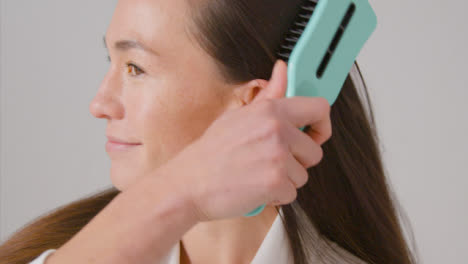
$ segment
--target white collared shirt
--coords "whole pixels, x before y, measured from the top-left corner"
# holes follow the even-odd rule
[[[273,263],[278,264],[294,264],[292,252],[287,236],[286,232],[280,217],[282,213],[282,208],[280,208],[279,212],[269,230],[252,261],[251,264],[269,264]],[[180,264],[180,241],[175,244],[169,252],[159,264]],[[31,262],[28,264],[43,264],[46,258],[57,249],[48,249]]]

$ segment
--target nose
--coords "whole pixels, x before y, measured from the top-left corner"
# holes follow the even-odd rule
[[[91,114],[97,118],[115,119],[119,119],[123,118],[124,109],[121,100],[119,96],[120,87],[118,81],[113,79],[112,75],[108,71],[108,74],[104,78],[99,88],[97,93],[91,102],[89,106],[89,110]]]

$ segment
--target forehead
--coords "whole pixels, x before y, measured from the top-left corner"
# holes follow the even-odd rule
[[[174,50],[181,48],[180,44],[185,42],[188,38],[186,31],[186,24],[188,21],[188,7],[185,0],[119,0],[116,7],[106,34],[108,41],[114,41],[122,39],[134,39],[154,48],[166,48]]]

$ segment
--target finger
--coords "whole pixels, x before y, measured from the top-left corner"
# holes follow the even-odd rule
[[[309,136],[313,138],[315,142],[319,145],[321,145],[330,139],[332,135],[332,126],[330,116],[331,115],[327,115],[326,118],[319,120],[315,123],[307,126],[306,130],[302,131],[304,132]]]
[[[308,125],[312,128],[310,130],[307,134],[311,136],[314,140],[314,141],[320,145],[324,143],[331,135],[330,106],[328,102],[325,98],[321,97],[297,96],[292,97],[277,99],[278,112],[295,127],[298,128]]]
[[[287,85],[287,64],[281,60],[277,60],[274,65],[271,77],[266,87],[259,92],[252,101],[252,103],[256,103],[263,100],[268,99],[275,99],[284,98],[286,93]]]
[[[282,181],[280,190],[276,191],[275,192],[275,196],[270,198],[270,202],[267,203],[270,204],[286,204],[290,202],[297,194],[297,190],[295,182],[288,176],[283,178],[285,179]]]
[[[285,125],[285,139],[290,151],[295,159],[301,164],[304,169],[314,166],[319,163],[323,155],[323,151],[320,145],[310,136],[302,131],[298,129],[291,124]]]
[[[289,152],[289,157],[287,161],[287,174],[292,184],[294,185],[296,189],[300,188],[307,182],[308,178],[308,174],[306,168],[295,158],[291,152]]]
[[[286,163],[286,177],[283,178],[285,182],[280,185],[281,187],[278,194],[275,191],[275,195],[268,204],[274,205],[285,204],[292,202],[297,195],[297,189],[305,185],[308,179],[308,175],[307,171],[296,159],[291,152],[288,152],[288,157]]]

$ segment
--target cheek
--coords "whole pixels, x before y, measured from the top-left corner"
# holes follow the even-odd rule
[[[222,100],[215,94],[209,92],[207,86],[190,86],[190,84],[179,85],[174,86],[163,95],[149,99],[145,99],[145,104],[142,108],[141,116],[146,117],[141,122],[143,126],[144,135],[144,139],[148,144],[148,155],[152,156],[160,162],[166,161],[174,156],[174,155],[203,134],[206,129],[219,115],[223,110]]]
[[[115,187],[120,190],[124,190],[141,176],[150,173],[174,157],[180,151],[200,136],[225,109],[219,95],[209,91],[207,86],[202,87],[186,85],[174,85],[152,86],[159,88],[150,90],[149,89],[133,98],[134,103],[128,104],[127,113],[132,121],[130,125],[132,131],[136,133],[143,143],[142,148],[122,162],[113,163],[111,170],[111,179]]]

